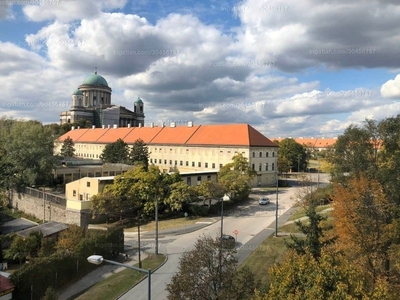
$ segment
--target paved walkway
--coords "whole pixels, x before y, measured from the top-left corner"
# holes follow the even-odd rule
[[[88,289],[92,286],[104,279],[127,268],[109,264],[105,263],[104,262],[104,266],[102,266],[89,273],[85,276],[61,292],[58,299],[61,300],[71,300],[76,298],[74,296]],[[130,250],[125,253],[129,255],[129,261],[124,264],[129,265],[133,265],[138,263],[138,256],[136,252],[134,255],[134,250]],[[141,261],[147,257],[147,253],[141,253]]]

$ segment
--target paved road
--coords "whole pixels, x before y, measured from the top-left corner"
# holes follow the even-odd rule
[[[224,222],[223,227],[226,234],[234,235],[233,231],[238,230],[237,240],[238,258],[240,263],[269,235],[274,231],[269,228],[275,221],[276,202],[274,194],[270,195],[271,204],[263,206],[258,205],[256,198],[233,212],[224,217]],[[209,235],[213,237],[219,236],[220,232],[220,221],[201,229],[193,232],[178,236],[167,236],[159,240],[159,251],[168,255],[168,261],[162,267],[152,274],[152,281],[151,298],[155,300],[166,299],[165,287],[170,281],[173,275],[178,271],[179,259],[183,252],[191,250],[197,238],[203,235]],[[296,201],[296,186],[288,189],[279,191],[278,206],[278,216],[280,216],[290,209]],[[125,300],[138,299],[136,300],[146,299],[148,290],[147,281],[143,281],[118,299]],[[147,240],[150,244],[153,240]],[[260,231],[263,234],[259,235]]]

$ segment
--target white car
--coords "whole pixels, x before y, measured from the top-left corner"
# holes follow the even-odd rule
[[[270,203],[270,199],[267,197],[260,197],[258,201],[260,205],[265,205]]]

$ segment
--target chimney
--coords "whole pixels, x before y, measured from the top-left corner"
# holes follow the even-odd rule
[[[119,128],[118,127],[117,124],[114,124],[113,127],[115,129]]]
[[[131,124],[129,122],[127,125],[128,128],[131,128]]]
[[[191,121],[188,122],[188,127],[193,127],[193,122]]]
[[[95,125],[92,125],[92,129],[95,129]]]
[[[170,125],[171,129],[172,128],[176,127],[176,123],[175,122],[171,122]]]
[[[139,128],[143,127],[142,126],[142,123],[140,121],[139,123]]]
[[[76,128],[73,126],[72,125],[71,130],[74,130]]]
[[[108,130],[110,128],[110,124],[108,124]]]
[[[105,129],[105,125],[103,123],[102,128],[103,129]]]
[[[152,121],[150,124],[151,129],[152,128],[154,127],[154,123]]]
[[[79,125],[77,129],[80,129],[80,127]]]

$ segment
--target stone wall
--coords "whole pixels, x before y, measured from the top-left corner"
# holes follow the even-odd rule
[[[13,208],[17,209],[26,213],[31,214],[40,219],[46,222],[50,221],[54,221],[63,223],[68,224],[75,224],[80,226],[87,227],[89,221],[91,217],[90,212],[80,211],[73,211],[67,210],[65,205],[55,203],[50,200],[46,200],[47,197],[42,197],[38,198],[28,194],[22,193],[18,193],[14,191],[10,193],[10,203]]]

